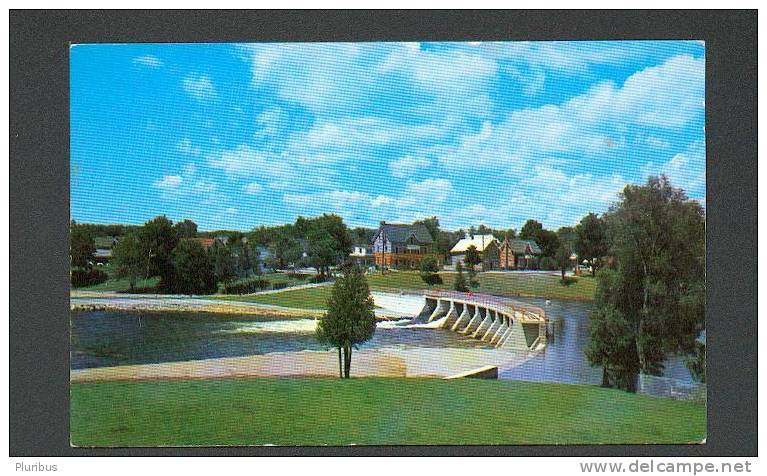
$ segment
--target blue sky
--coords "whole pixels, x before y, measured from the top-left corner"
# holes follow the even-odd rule
[[[296,217],[338,212],[349,225],[375,227],[382,220],[405,223],[436,214],[447,230],[479,225],[519,228],[530,217],[550,228],[574,224],[587,212],[604,212],[627,183],[643,183],[650,174],[666,173],[674,184],[705,205],[704,44],[694,41],[572,42],[168,44],[77,45],[71,48],[71,217],[80,222],[139,224],[161,213],[174,220],[193,219],[201,229],[250,229],[255,226],[293,222]]]

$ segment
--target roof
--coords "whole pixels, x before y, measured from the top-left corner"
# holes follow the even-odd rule
[[[110,249],[119,241],[120,237],[114,236],[99,236],[94,238],[94,242],[95,248],[100,249]]]
[[[216,241],[216,238],[211,238],[195,237],[193,238],[188,238],[189,241],[193,241],[197,242],[202,245],[204,249],[208,249],[213,246],[213,245]]]
[[[528,251],[528,247],[529,247],[531,254],[541,254],[542,252],[539,246],[533,240],[527,240],[511,239],[507,240],[512,252],[515,254],[526,254]]]
[[[478,251],[482,252],[494,242],[498,240],[492,235],[475,235],[471,237],[461,239],[450,251],[452,253],[461,253],[467,251],[468,247],[474,246]]]
[[[405,243],[413,234],[418,242],[428,244],[433,243],[433,239],[427,228],[422,224],[415,224],[411,225],[405,224],[394,224],[382,223],[380,226],[376,236],[382,232],[384,233],[387,240],[393,243]]]

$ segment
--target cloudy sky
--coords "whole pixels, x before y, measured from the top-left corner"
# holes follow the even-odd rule
[[[674,183],[705,204],[704,45],[693,41],[640,42],[583,42],[220,44],[77,45],[71,48],[71,216],[79,222],[139,224],[161,213],[174,220],[191,218],[203,229],[249,229],[258,225],[292,222],[297,216],[336,212],[353,226],[376,226],[380,220],[402,223],[437,214],[446,229],[464,228],[482,223],[495,227],[519,227],[530,217],[550,228],[573,224],[588,212],[604,212],[625,184],[644,182],[649,174],[666,173]]]

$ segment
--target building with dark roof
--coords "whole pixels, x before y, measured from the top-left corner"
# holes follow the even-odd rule
[[[510,239],[507,237],[501,244],[499,248],[499,266],[503,269],[536,269],[538,259],[542,253],[541,249],[534,241],[530,240]]]
[[[376,266],[381,266],[399,268],[414,268],[418,266],[423,258],[430,255],[434,256],[441,267],[442,257],[436,253],[436,247],[433,239],[427,228],[422,224],[391,224],[382,221],[373,238],[373,254]]]

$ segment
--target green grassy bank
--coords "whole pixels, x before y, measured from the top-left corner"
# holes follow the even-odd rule
[[[590,277],[582,277],[568,286],[562,285],[558,276],[530,274],[526,275],[507,273],[483,273],[478,275],[480,286],[474,291],[479,292],[512,297],[534,297],[588,301],[593,299],[597,281]],[[252,302],[306,309],[324,309],[330,293],[330,286],[291,290],[270,294],[233,296],[216,296],[220,299]],[[397,271],[384,274],[373,274],[366,277],[372,290],[421,290],[429,288],[422,280],[417,272]],[[443,284],[431,289],[453,289],[455,273],[442,273]]]
[[[75,446],[291,445],[406,444],[586,444],[609,443],[679,443],[698,442],[706,436],[706,412],[703,404],[642,396],[591,386],[465,379],[448,381],[428,379],[253,379],[236,380],[121,382],[73,384],[71,390],[71,438]]]

